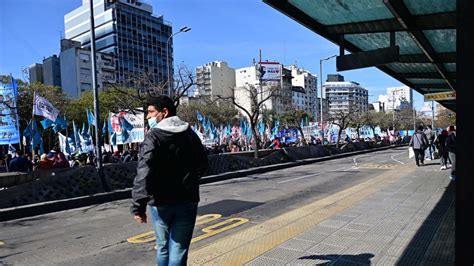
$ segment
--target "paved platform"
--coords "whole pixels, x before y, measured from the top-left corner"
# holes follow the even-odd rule
[[[281,215],[191,252],[189,259],[189,265],[454,265],[455,199],[455,182],[449,179],[449,170],[441,171],[437,160],[425,161],[426,165],[418,167],[410,161],[367,181]]]

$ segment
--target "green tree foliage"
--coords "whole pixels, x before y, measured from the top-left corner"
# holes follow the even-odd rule
[[[226,124],[229,122],[234,123],[234,119],[238,116],[238,112],[233,106],[226,102],[213,102],[209,103],[203,102],[191,102],[188,104],[180,104],[177,110],[178,116],[191,124],[198,123],[197,118],[197,111],[199,111],[205,116],[209,118],[216,126],[222,124]]]

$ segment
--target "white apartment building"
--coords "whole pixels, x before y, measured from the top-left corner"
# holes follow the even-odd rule
[[[342,111],[343,112],[348,112],[356,110],[360,112],[368,112],[368,90],[360,86],[360,84],[356,82],[352,81],[343,81],[343,77],[341,75],[342,79],[341,81],[329,81],[323,84],[323,89],[325,93],[326,97],[329,103],[329,114]]]
[[[413,93],[412,89],[407,86],[402,86],[400,87],[393,87],[387,88],[387,95],[379,95],[379,102],[383,103],[386,111],[390,112],[394,110],[398,110],[407,108],[408,109],[413,109]]]
[[[285,68],[291,71],[291,75],[292,77],[291,82],[293,87],[292,92],[292,103],[294,107],[298,110],[303,110],[310,114],[314,117],[319,117],[319,106],[317,91],[317,77],[313,75],[308,71],[302,68],[298,68],[296,65],[292,65]]]
[[[217,96],[228,97],[233,97],[233,89],[236,85],[236,74],[235,69],[229,67],[227,63],[223,61],[215,61],[196,68],[196,85],[197,95],[203,97],[208,97],[213,101]]]
[[[270,97],[263,105],[263,109],[268,110],[274,110],[276,114],[281,114],[292,108],[291,101],[291,72],[281,66],[280,70],[282,74],[280,80],[260,81],[260,73],[258,70],[258,65],[248,67],[235,69],[235,83],[234,96],[237,103],[245,108],[245,109],[250,110],[251,106],[251,97],[250,89],[255,87],[257,96],[259,101],[266,98],[276,88],[277,90],[273,97]]]
[[[61,86],[64,93],[72,98],[80,98],[84,92],[92,91],[92,73],[91,52],[87,49],[81,48],[79,42],[63,39],[61,42],[60,67],[62,76],[61,81]],[[116,83],[115,68],[115,57],[111,54],[106,54],[97,52],[96,56],[97,76],[97,85],[100,92],[106,87],[107,83]]]

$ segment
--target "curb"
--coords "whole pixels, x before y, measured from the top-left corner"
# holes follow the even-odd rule
[[[66,210],[104,203],[112,201],[126,199],[131,197],[131,188],[121,190],[101,193],[92,195],[66,199],[44,202],[15,207],[7,208],[0,210],[0,222],[27,217],[39,215]],[[392,145],[384,147],[351,152],[344,153],[322,157],[297,160],[293,162],[288,162],[252,168],[203,177],[200,184],[206,184],[250,175],[263,173],[282,169],[324,161],[341,158],[383,150],[406,146],[406,143],[401,145]]]

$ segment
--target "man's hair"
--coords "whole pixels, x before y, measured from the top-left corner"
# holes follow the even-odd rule
[[[176,114],[176,108],[172,99],[167,96],[163,95],[159,95],[161,96],[156,96],[148,98],[147,102],[147,106],[154,106],[157,110],[161,112],[165,108],[167,108],[169,112],[169,116],[175,116]]]
[[[421,125],[419,125],[418,128],[418,130],[423,130],[423,126]]]

